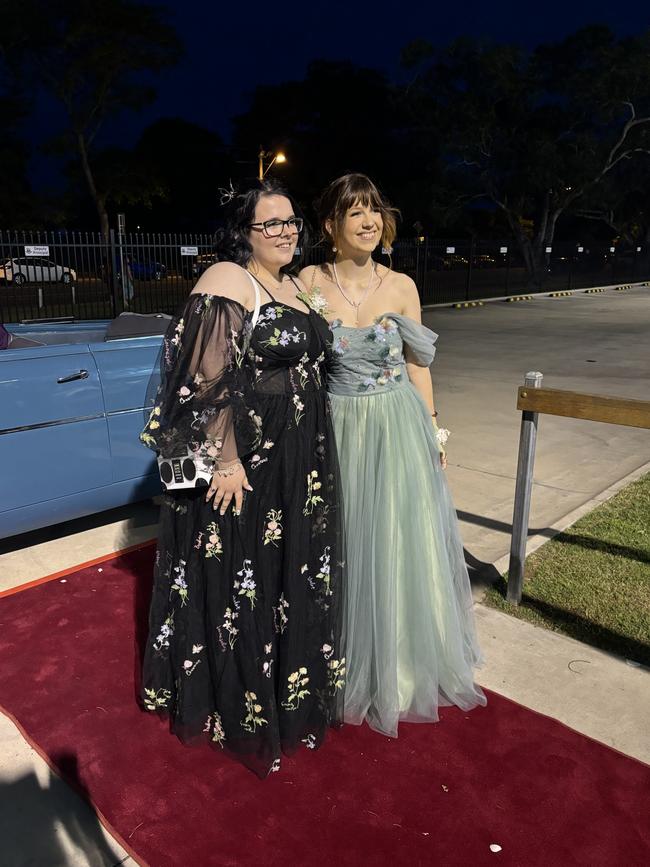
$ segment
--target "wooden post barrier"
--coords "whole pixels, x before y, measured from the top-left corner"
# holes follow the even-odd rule
[[[538,419],[539,413],[579,419],[650,429],[650,401],[587,394],[541,387],[543,376],[540,372],[526,373],[525,383],[518,391],[517,409],[522,410],[522,417],[513,516],[507,590],[507,601],[518,605],[522,595],[532,487]]]

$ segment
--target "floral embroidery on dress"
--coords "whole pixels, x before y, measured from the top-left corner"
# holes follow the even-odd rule
[[[287,308],[281,305],[274,306],[266,306],[260,314],[257,321],[257,325],[261,327],[268,327],[269,324],[282,316],[286,312]]]
[[[156,440],[148,431],[159,429],[160,425],[159,418],[161,414],[161,407],[157,405],[152,410],[150,414],[149,419],[142,432],[140,433],[139,438],[142,443],[149,447],[155,447]]]
[[[155,711],[167,708],[171,695],[171,691],[163,688],[156,690],[149,688],[145,688],[144,693],[145,693],[144,704],[146,709],[150,711]]]
[[[262,439],[262,420],[260,416],[252,409],[251,409],[248,414],[254,424],[256,431],[256,438],[252,448],[257,448]]]
[[[306,338],[306,333],[297,329],[294,325],[291,330],[275,328],[273,334],[267,340],[259,342],[261,346],[268,346],[272,347],[281,346],[287,346],[290,342],[297,343]]]
[[[402,370],[399,366],[394,368],[386,368],[374,376],[365,377],[359,385],[359,390],[364,391],[369,391],[373,390],[378,386],[382,387],[392,382],[399,382],[402,378]]]
[[[322,384],[321,373],[321,366],[325,360],[325,356],[324,352],[320,352],[322,353],[312,362],[312,368],[314,372],[314,377],[319,388]]]
[[[216,522],[211,522],[207,527],[208,540],[205,543],[205,551],[204,555],[206,559],[215,558],[219,560],[220,556],[223,552],[223,546],[218,526],[217,526]]]
[[[316,443],[315,452],[318,460],[323,461],[326,455],[325,438],[324,434],[318,433],[316,437]]]
[[[239,616],[239,611],[240,605],[239,600],[235,599],[233,603],[233,607],[227,606],[224,613],[224,620],[221,626],[217,627],[217,631],[221,648],[224,652],[228,646],[232,650],[235,645],[239,631],[234,622]],[[227,634],[227,640],[225,640],[222,631]]]
[[[267,678],[271,678],[272,674],[272,668],[274,660],[273,658],[263,660],[262,668],[262,672]],[[270,643],[265,645],[265,656],[271,656],[273,647],[272,643]]]
[[[309,378],[309,374],[306,365],[309,361],[309,356],[305,353],[295,367],[296,372],[299,374],[300,380],[300,386],[304,391]]]
[[[311,535],[314,537],[320,534],[324,534],[327,530],[328,526],[328,517],[330,509],[329,504],[323,503],[318,505],[314,515],[311,531]]]
[[[398,329],[397,323],[389,317],[383,316],[375,322],[368,335],[368,340],[376,340],[384,343],[390,335],[397,333]]]
[[[324,502],[323,498],[315,492],[322,488],[322,484],[318,479],[318,470],[312,470],[307,476],[307,496],[305,505],[303,509],[303,514],[306,516],[312,514],[316,505]]]
[[[162,624],[158,635],[153,643],[153,647],[156,651],[160,651],[164,648],[169,648],[170,644],[170,639],[174,633],[174,612],[172,611]]]
[[[341,356],[349,349],[350,345],[350,341],[348,337],[338,336],[335,340],[332,346],[332,349],[335,354]]]
[[[267,720],[259,715],[263,709],[261,705],[257,701],[257,697],[255,693],[247,690],[244,694],[245,698],[246,715],[241,724],[244,729],[252,733],[255,732],[257,727],[263,725],[267,724]]]
[[[320,571],[316,574],[316,578],[321,581],[324,589],[324,593],[327,597],[332,595],[331,585],[330,564],[331,557],[330,554],[330,546],[327,546],[324,550],[323,554],[319,559],[321,564]]]
[[[305,688],[311,679],[307,675],[308,673],[307,668],[303,666],[296,671],[290,674],[287,679],[288,687],[288,696],[287,700],[282,702],[282,706],[289,711],[297,710],[301,700],[312,693]]]
[[[244,358],[244,353],[241,348],[240,335],[235,329],[231,329],[229,344],[229,353],[231,362],[234,363],[237,368],[241,368]]]
[[[241,582],[235,580],[233,585],[235,589],[239,590],[238,595],[247,597],[250,602],[251,610],[254,609],[256,598],[256,583],[253,579],[254,571],[251,567],[251,559],[245,559],[241,570],[236,574],[242,578]]]
[[[282,537],[282,510],[271,509],[266,516],[266,525],[264,531],[264,545],[271,544],[278,548],[278,542]]]
[[[315,577],[309,574],[308,565],[304,564],[301,568],[301,574],[306,575],[306,579],[311,589],[315,591],[316,595],[316,604],[324,610],[328,610],[330,603],[327,598],[333,596],[333,591],[331,587],[331,561],[330,546],[326,546],[323,553],[320,558],[320,567]]]
[[[259,454],[254,454],[250,459],[250,468],[253,470],[257,469],[264,464],[268,462],[268,458],[261,458]]]
[[[186,659],[183,663],[183,670],[186,676],[191,676],[201,661],[200,659],[196,660]]]
[[[292,401],[294,405],[295,409],[294,417],[297,427],[300,423],[300,422],[304,416],[304,404],[299,395],[294,393]]]
[[[188,586],[185,577],[186,560],[181,559],[173,571],[177,573],[171,586],[170,593],[170,598],[172,593],[177,592],[181,601],[181,606],[185,606],[187,604],[188,596]]]
[[[339,660],[331,659],[328,663],[328,685],[332,693],[336,691],[344,688],[345,684],[346,663],[345,656]]]
[[[302,743],[304,743],[308,749],[316,749],[317,744],[315,734],[309,733],[306,737],[302,739]]]
[[[176,347],[180,346],[182,336],[185,326],[184,319],[180,318],[174,330],[174,334],[170,341],[172,345]]]
[[[225,733],[220,715],[216,711],[209,715],[206,721],[203,731],[204,732],[209,734],[212,741],[217,743],[223,747],[223,743],[225,740]]]
[[[278,601],[278,605],[272,607],[274,620],[274,625],[276,633],[283,634],[288,624],[288,617],[286,611],[289,607],[289,604],[286,600],[282,592]]]
[[[187,385],[183,385],[178,389],[177,394],[179,398],[179,403],[183,404],[188,402],[194,398],[194,392]]]

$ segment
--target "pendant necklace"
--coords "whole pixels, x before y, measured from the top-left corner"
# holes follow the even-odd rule
[[[376,267],[374,261],[371,259],[371,266],[368,284],[362,296],[358,302],[353,301],[346,293],[343,289],[339,280],[336,268],[336,264],[332,262],[332,266],[336,284],[341,294],[348,304],[355,309],[355,327],[358,326],[359,320],[359,309],[368,296],[371,286]]]

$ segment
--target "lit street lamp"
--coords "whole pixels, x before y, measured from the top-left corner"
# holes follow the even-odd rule
[[[263,180],[265,176],[273,165],[275,163],[281,164],[286,162],[286,156],[281,152],[274,153],[271,151],[265,151],[261,145],[258,157],[259,162],[258,175],[259,180]],[[271,158],[265,169],[264,165],[264,161]]]

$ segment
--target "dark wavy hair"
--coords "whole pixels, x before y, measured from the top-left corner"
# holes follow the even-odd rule
[[[281,271],[292,271],[300,267],[300,263],[309,239],[308,227],[301,209],[296,201],[281,184],[274,180],[254,180],[247,183],[242,191],[237,191],[227,203],[223,205],[223,224],[215,233],[214,251],[218,261],[231,261],[243,267],[247,266],[252,256],[252,247],[249,240],[250,225],[254,220],[256,206],[263,196],[277,195],[285,197],[291,202],[295,216],[303,218],[303,229],[299,237],[300,255],[294,257],[294,261],[283,267]]]

